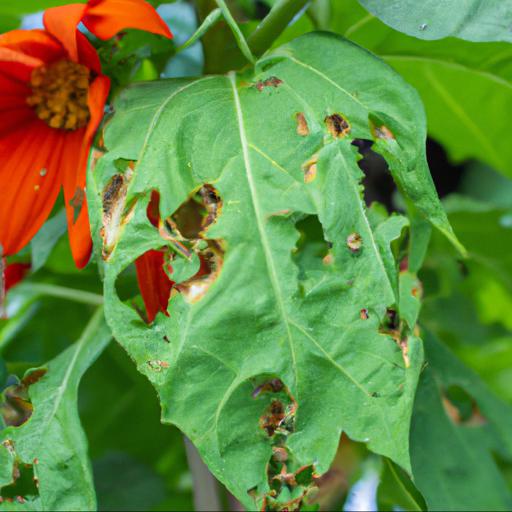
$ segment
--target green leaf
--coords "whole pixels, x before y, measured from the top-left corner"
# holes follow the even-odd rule
[[[44,10],[51,7],[55,7],[65,5],[70,3],[69,0],[20,0],[15,2],[2,2],[0,9],[0,16],[18,16]],[[88,0],[74,0],[74,3],[84,3]]]
[[[512,176],[509,163],[512,159],[512,147],[503,135],[508,129],[507,118],[501,114],[512,109],[512,68],[509,64],[512,57],[512,45],[504,43],[475,43],[454,39],[439,41],[422,41],[394,31],[371,15],[367,15],[355,0],[340,2],[332,0],[329,22],[324,27],[342,34],[379,55],[391,65],[410,83],[418,90],[425,105],[428,121],[429,134],[441,142],[453,160],[459,162],[469,158],[475,158],[488,164],[505,175]]]
[[[512,42],[512,0],[424,0],[420,2],[413,0],[397,0],[385,2],[378,0],[358,0],[366,9],[390,26],[407,34],[418,38],[432,40],[453,36],[472,41],[503,41]]]
[[[416,511],[427,510],[422,497],[414,487],[408,476],[398,467],[388,459],[384,459],[377,497],[379,505],[379,510],[394,510],[397,505],[403,510],[410,511]]]
[[[44,266],[53,249],[62,235],[66,232],[67,226],[65,209],[63,208],[60,212],[47,221],[31,241],[31,260],[32,258],[31,268],[32,272],[35,272]]]
[[[429,510],[509,510],[512,506],[512,496],[493,458],[493,453],[508,461],[512,461],[512,437],[510,427],[512,423],[512,408],[497,399],[475,375],[461,363],[430,334],[425,339],[425,349],[428,365],[421,378],[415,403],[411,433],[411,454],[414,482],[425,498]]]
[[[225,20],[232,32],[234,36],[238,46],[240,50],[244,56],[250,63],[254,63],[255,59],[253,55],[241,30],[236,21],[233,17],[229,9],[224,0],[215,0]]]
[[[1,477],[2,496],[9,492],[31,499],[38,499],[40,510],[93,510],[97,505],[87,453],[87,444],[77,413],[77,391],[81,377],[109,342],[110,332],[104,320],[102,308],[91,320],[80,339],[43,368],[27,372],[22,382],[23,391],[28,389],[28,396],[30,417],[19,426],[10,426],[3,430],[1,435],[0,456],[3,461]],[[28,473],[29,479],[28,497],[24,492],[27,484],[23,475]],[[12,504],[3,502],[10,511]],[[6,466],[6,456],[11,460]]]
[[[217,8],[212,11],[203,21],[201,24],[193,34],[187,41],[177,48],[176,53],[178,53],[184,50],[198,41],[214,26],[215,26],[222,17],[222,12],[220,8]]]
[[[492,270],[495,276],[499,278],[508,289],[512,292],[512,210],[494,207],[488,204],[458,196],[451,196],[445,203],[449,213],[451,222],[456,226],[457,232],[468,248],[472,259]]]
[[[399,306],[397,265],[390,247],[408,222],[398,216],[374,224],[364,204],[354,138],[377,139],[377,149],[384,153],[400,186],[435,225],[457,243],[436,196],[424,157],[425,129],[423,111],[416,95],[389,67],[359,47],[330,34],[309,34],[267,55],[258,62],[254,72],[205,77],[198,80],[170,80],[131,87],[118,101],[104,137],[107,151],[89,177],[88,199],[93,219],[93,233],[104,233],[95,243],[105,260],[106,315],[115,335],[159,392],[164,421],[176,424],[192,440],[215,475],[249,508],[256,506],[247,491],[259,501],[267,493],[270,475],[264,474],[277,437],[282,438],[294,464],[325,472],[331,463],[342,431],[409,470],[408,425],[417,378],[422,362],[421,340],[410,334],[403,348],[388,334],[379,332],[389,307]],[[116,291],[117,277],[148,249],[166,248],[171,255],[186,242],[209,262],[210,274],[177,284],[169,304],[170,317],[160,315],[148,326],[130,305],[122,303]],[[299,235],[296,224],[306,217],[318,220],[323,230],[324,261],[300,274],[293,258]],[[176,231],[183,208],[198,208],[197,191],[213,193],[215,204],[203,202],[207,224],[188,239]],[[168,220],[157,229],[148,221],[147,207],[152,190],[160,192],[160,215]],[[274,410],[284,408],[285,419],[278,433],[272,426]],[[115,162],[128,160],[134,161],[121,175]],[[408,368],[401,354],[408,342]],[[197,238],[208,246],[200,250]]]

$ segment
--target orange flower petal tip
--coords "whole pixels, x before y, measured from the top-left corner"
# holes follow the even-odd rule
[[[127,29],[137,29],[172,38],[173,36],[169,28],[157,12],[154,7],[144,0],[89,0],[83,20],[84,24],[89,31],[99,38],[105,40],[111,38],[121,31]]]

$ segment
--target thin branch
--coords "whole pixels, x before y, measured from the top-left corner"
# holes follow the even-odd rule
[[[230,28],[242,53],[250,63],[254,64],[256,60],[250,49],[246,40],[237,23],[233,17],[229,9],[224,0],[215,0],[217,4],[223,15],[226,22]]]
[[[249,47],[254,55],[260,56],[271,47],[274,42],[294,18],[305,6],[309,0],[279,0],[269,13],[262,21],[255,31],[251,35],[248,40]]]
[[[205,464],[202,460],[197,450],[190,440],[184,436],[185,445],[189,468],[191,472],[193,480],[194,504],[195,510],[199,512],[220,511],[222,508],[218,493],[218,485],[216,480]]]
[[[56,285],[40,283],[23,283],[17,286],[19,291],[25,290],[32,293],[37,294],[66,299],[76,302],[99,306],[103,304],[103,296],[82,290],[64,287]]]

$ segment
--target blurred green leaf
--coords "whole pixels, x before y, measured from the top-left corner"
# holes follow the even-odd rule
[[[426,510],[426,506],[422,497],[412,483],[409,477],[406,473],[387,458],[383,458],[383,463],[377,497],[379,510],[395,510],[398,506],[401,510],[408,511],[417,511]]]
[[[35,272],[43,267],[55,246],[60,238],[66,231],[67,225],[65,209],[62,209],[61,211],[48,220],[34,237],[31,242],[31,252],[32,258],[31,267],[31,271]]]
[[[192,510],[191,482],[182,435],[176,428],[160,422],[161,411],[153,388],[145,378],[134,370],[132,362],[124,350],[118,344],[110,344],[83,379],[80,390],[79,409],[84,429],[88,438],[97,489],[99,510],[123,509],[122,505],[129,497],[128,488],[137,489],[138,496],[133,497],[133,503],[123,507],[132,511],[137,504],[142,509],[173,510]],[[127,478],[138,479],[131,486],[127,484]],[[124,467],[119,467],[121,459],[126,461]],[[124,497],[119,495],[124,488]]]
[[[468,158],[476,158],[486,163],[507,176],[511,176],[512,146],[503,135],[509,129],[507,117],[502,114],[512,110],[512,45],[504,43],[475,43],[454,39],[439,41],[424,41],[396,32],[362,9],[355,0],[338,1],[330,0],[330,15],[324,28],[336,31],[380,56],[396,69],[401,75],[417,89],[421,96],[427,112],[429,133],[444,145],[453,160],[458,162]]]
[[[96,312],[78,341],[41,369],[28,372],[21,383],[28,391],[29,409],[33,409],[29,420],[18,426],[10,426],[2,431],[0,451],[7,452],[11,459],[10,463],[13,492],[5,485],[11,482],[2,481],[2,495],[9,491],[17,495],[26,496],[24,491],[16,492],[24,472],[32,471],[34,479],[29,497],[39,496],[41,510],[90,510],[95,508],[96,501],[91,472],[87,454],[87,444],[79,419],[76,406],[78,387],[81,377],[109,342],[111,336],[101,309]],[[19,478],[14,467],[22,471]]]
[[[481,380],[461,363],[431,335],[427,334],[424,338],[427,366],[421,376],[416,398],[411,430],[411,453],[414,482],[424,497],[429,510],[509,510],[512,506],[512,495],[493,457],[495,453],[505,460],[512,461],[512,408],[497,399],[486,387]],[[460,405],[450,397],[450,390],[462,390],[470,406],[470,417],[465,417]]]
[[[42,11],[48,8],[65,5],[71,2],[68,0],[18,0],[11,2],[3,0],[0,5],[0,17],[7,16],[19,16],[35,12]],[[87,0],[73,0],[73,3],[86,3]]]
[[[472,41],[503,41],[512,42],[512,0],[473,0],[469,3],[465,0],[423,0],[419,2],[415,0],[395,0],[386,3],[381,0],[359,0],[361,4],[373,14],[392,27],[412,36],[423,39],[437,39],[453,36]]]

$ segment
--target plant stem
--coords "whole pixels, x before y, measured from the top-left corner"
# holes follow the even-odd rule
[[[25,288],[27,291],[32,293],[66,299],[77,302],[98,306],[103,305],[103,297],[100,295],[82,290],[69,288],[56,285],[39,283],[31,283],[29,284],[22,284],[17,287],[20,289]]]
[[[215,479],[201,458],[197,450],[190,440],[184,436],[187,457],[189,468],[193,479],[194,507],[197,512],[208,511],[218,511],[222,510],[221,504],[218,494],[218,485]]]
[[[216,2],[223,15],[226,22],[232,31],[239,48],[242,53],[245,57],[250,63],[254,64],[255,59],[249,47],[247,42],[236,21],[233,17],[227,5],[224,0],[216,0]]]
[[[208,16],[206,17],[198,28],[190,38],[176,50],[176,54],[177,54],[189,47],[199,40],[202,36],[206,34],[208,30],[214,26],[220,20],[222,16],[222,12],[220,8],[217,8],[210,12]]]
[[[261,23],[249,38],[248,43],[253,54],[260,57],[265,51],[269,49],[274,42],[293,19],[308,2],[310,0],[279,0],[267,16],[263,19]]]

